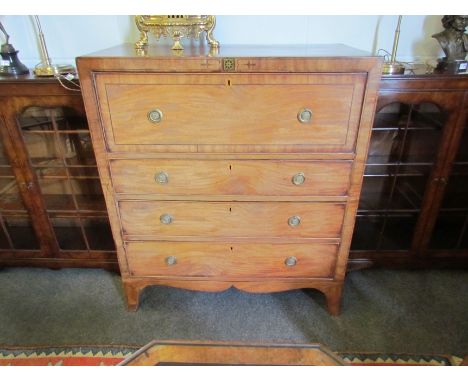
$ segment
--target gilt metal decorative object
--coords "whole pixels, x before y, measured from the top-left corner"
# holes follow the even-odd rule
[[[143,50],[147,48],[148,44],[148,33],[154,34],[157,39],[163,37],[171,37],[174,42],[172,49],[180,51],[184,49],[180,41],[183,37],[190,38],[199,38],[201,33],[206,32],[206,39],[212,50],[216,50],[219,46],[219,42],[213,38],[213,33],[216,23],[215,16],[185,15],[139,15],[135,17],[136,25],[140,32],[140,39],[135,45],[138,50]]]
[[[468,62],[466,59],[468,52],[468,36],[465,32],[468,24],[468,15],[444,15],[441,21],[445,30],[432,36],[433,38],[437,39],[446,56],[439,60],[436,70],[438,72],[444,72],[455,73],[466,72],[468,68]]]
[[[6,42],[0,46],[0,51],[1,59],[0,72],[0,76],[15,76],[19,75],[28,74],[29,72],[28,68],[22,63],[20,61],[17,55],[18,52],[9,41],[10,36],[7,33],[1,22],[0,23],[0,30],[4,33]]]

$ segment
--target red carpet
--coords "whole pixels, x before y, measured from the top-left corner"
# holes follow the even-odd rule
[[[0,348],[0,366],[112,366],[117,364],[138,349],[137,347],[105,347],[101,346],[97,347],[76,347],[58,347],[54,348],[50,347],[38,348]],[[343,359],[351,365],[386,366],[456,366],[463,362],[461,358],[455,356],[443,355],[389,354],[369,353],[338,353]]]

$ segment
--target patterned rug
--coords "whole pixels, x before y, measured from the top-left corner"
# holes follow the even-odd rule
[[[0,366],[114,366],[136,351],[139,347],[118,347],[114,346],[110,347],[78,347],[59,347],[55,348],[51,347],[43,348],[0,348]],[[336,353],[352,366],[457,366],[461,364],[463,360],[459,357],[442,355],[390,354],[366,353]]]

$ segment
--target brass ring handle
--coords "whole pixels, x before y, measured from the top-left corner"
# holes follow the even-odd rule
[[[286,266],[291,267],[296,265],[297,263],[297,258],[293,256],[289,256],[291,257],[287,257],[284,262]]]
[[[310,123],[311,122],[313,113],[311,112],[313,111],[308,108],[302,108],[304,109],[300,109],[297,115],[298,121],[304,124],[306,123]]]
[[[166,257],[165,261],[167,265],[171,266],[176,264],[177,263],[177,259],[176,256],[169,256],[167,257]]]
[[[305,181],[305,174],[301,172],[296,174],[292,177],[292,183],[295,185],[302,185]]]
[[[165,172],[157,172],[155,176],[155,181],[160,184],[167,184],[169,180],[169,175]]]
[[[159,123],[162,121],[163,115],[162,111],[159,109],[152,109],[154,110],[150,110],[147,115],[148,120],[153,123]]]
[[[299,226],[301,222],[301,218],[298,216],[293,216],[289,218],[288,221],[289,226],[294,227],[295,227]]]
[[[163,224],[168,225],[172,223],[173,219],[173,217],[169,214],[164,214],[160,216],[160,222]]]

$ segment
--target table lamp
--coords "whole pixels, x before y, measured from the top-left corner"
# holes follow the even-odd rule
[[[1,22],[0,23],[0,29],[5,36],[6,42],[0,46],[0,51],[1,59],[0,72],[0,76],[14,76],[21,75],[29,73],[29,69],[22,63],[20,61],[18,57],[18,53],[19,51],[14,48],[12,44],[9,43],[9,38],[10,38]]]
[[[402,16],[399,16],[397,26],[395,32],[392,52],[391,57],[389,62],[385,62],[383,66],[382,74],[386,75],[399,74],[404,74],[405,68],[402,64],[396,61],[396,57],[398,46],[400,31],[400,27]]]
[[[59,65],[53,64],[48,53],[44,35],[42,31],[41,25],[38,16],[33,16],[36,25],[39,38],[39,43],[42,59],[40,63],[35,66],[34,71],[34,75],[41,77],[49,77],[62,74],[71,73],[76,73],[75,68],[71,65]]]

